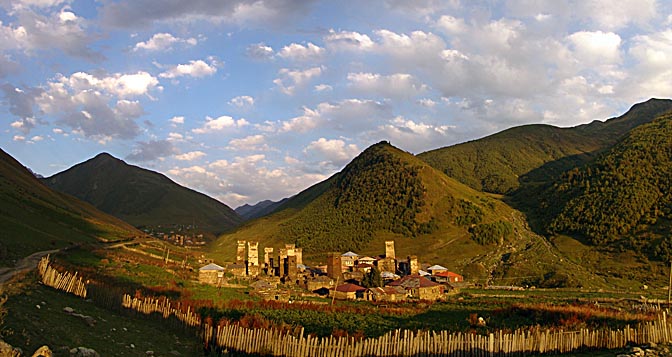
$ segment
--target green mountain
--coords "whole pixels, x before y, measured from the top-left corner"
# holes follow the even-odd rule
[[[548,227],[551,233],[567,233],[584,237],[593,245],[605,245],[617,242],[632,249],[642,245],[660,258],[669,259],[672,235],[659,233],[670,232],[672,215],[672,113],[668,113],[634,129],[622,140],[588,164],[565,172],[558,181],[541,196],[539,203],[549,214]]]
[[[137,227],[158,227],[195,226],[199,232],[220,233],[234,228],[242,221],[241,217],[226,205],[205,195],[179,185],[165,176],[155,172],[130,165],[105,153],[43,180],[46,184],[56,190],[70,194],[93,205],[103,211],[119,218]]]
[[[437,169],[477,190],[502,194],[511,193],[522,185],[553,180],[558,174],[592,160],[599,151],[609,147],[615,143],[633,128],[650,121],[657,116],[672,109],[672,100],[652,99],[646,102],[634,105],[627,113],[619,117],[570,128],[562,128],[540,124],[515,127],[484,138],[419,154],[419,157]]]
[[[101,240],[113,241],[143,235],[139,231],[118,219],[103,213],[92,206],[73,197],[55,191],[47,187],[27,169],[5,152],[0,149],[0,228],[0,265],[10,265],[13,261],[38,251],[60,248],[73,244]]]
[[[403,259],[409,255],[417,255],[421,262],[437,263],[464,273],[473,278],[504,278],[536,284],[558,280],[556,272],[572,272],[562,278],[574,282],[595,280],[589,273],[562,259],[544,239],[529,231],[522,215],[491,194],[479,192],[447,176],[416,157],[382,141],[364,151],[340,172],[289,199],[272,214],[249,222],[231,233],[224,234],[210,246],[211,256],[220,261],[233,261],[237,240],[260,241],[260,247],[283,247],[287,243],[293,243],[304,249],[304,259],[310,263],[323,263],[327,252],[353,250],[366,255],[384,254],[384,241],[394,239],[397,250],[397,257]]]
[[[245,220],[249,220],[265,216],[273,212],[285,202],[288,199],[286,198],[276,202],[269,200],[260,201],[254,205],[245,204],[236,208],[235,211]]]

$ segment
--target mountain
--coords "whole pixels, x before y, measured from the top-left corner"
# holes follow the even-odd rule
[[[226,205],[205,195],[179,185],[162,174],[130,165],[106,153],[102,153],[91,159],[62,172],[45,179],[44,182],[53,189],[70,194],[93,205],[103,211],[119,218],[137,227],[159,228],[195,225],[199,232],[219,233],[232,229],[241,223],[241,217]]]
[[[548,125],[537,124],[515,127],[484,138],[419,154],[417,156],[437,169],[477,190],[502,194],[510,193],[527,183],[545,182],[554,178],[562,172],[592,160],[598,152],[613,145],[631,129],[648,122],[657,116],[672,109],[672,100],[652,99],[646,102],[634,105],[629,111],[620,117],[569,128],[561,128]]]
[[[257,218],[262,217],[271,213],[289,199],[286,198],[276,202],[269,200],[260,201],[254,205],[245,204],[236,208],[235,211],[245,220],[249,220]]]
[[[672,252],[672,236],[659,232],[670,232],[672,215],[672,112],[634,129],[622,140],[589,163],[565,172],[539,199],[540,207],[549,212],[548,228],[551,233],[567,233],[584,237],[593,245],[607,245],[617,241],[632,248],[642,244],[655,256],[667,260]]]
[[[71,196],[54,191],[46,186],[29,170],[4,151],[0,149],[0,228],[0,265],[8,265],[12,261],[38,251],[65,247],[75,243],[94,242],[98,240],[114,241],[142,235],[142,233],[123,221],[103,213],[90,205]]]
[[[563,259],[546,241],[529,230],[522,215],[504,203],[495,196],[477,191],[447,176],[416,157],[385,142],[381,142],[370,147],[349,163],[342,171],[289,199],[271,214],[249,222],[232,232],[223,235],[209,247],[212,257],[220,261],[234,260],[236,241],[243,240],[260,242],[259,252],[265,247],[281,247],[290,242],[303,249],[304,260],[310,263],[323,263],[327,252],[355,250],[359,253],[373,256],[384,253],[384,241],[394,239],[399,260],[409,255],[417,255],[421,262],[437,263],[459,271],[473,278],[499,278],[524,280],[538,286],[558,280],[557,272],[567,272],[563,278],[571,285],[595,280],[590,273]]]

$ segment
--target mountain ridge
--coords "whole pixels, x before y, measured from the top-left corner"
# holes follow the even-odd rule
[[[160,173],[129,164],[107,153],[101,153],[92,158],[61,172],[44,179],[45,183],[54,189],[67,193],[92,204],[102,210],[136,226],[196,225],[206,232],[217,234],[228,230],[240,224],[242,220],[238,214],[226,205],[204,194],[178,184]]]

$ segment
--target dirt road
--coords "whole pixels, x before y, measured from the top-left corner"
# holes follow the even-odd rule
[[[19,274],[24,273],[36,268],[37,264],[42,257],[59,251],[59,249],[53,249],[55,250],[42,251],[34,253],[22,259],[12,268],[0,268],[0,285],[2,285],[13,277]]]

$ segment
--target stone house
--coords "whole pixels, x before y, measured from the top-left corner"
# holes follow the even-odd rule
[[[399,286],[389,286],[385,287],[368,288],[365,293],[365,298],[367,301],[382,302],[401,302],[406,300],[407,296],[407,292],[403,287]]]
[[[364,293],[367,289],[363,287],[355,284],[349,283],[337,286],[334,290],[333,293],[334,298],[340,300],[353,300],[360,299],[364,298]]]
[[[225,269],[222,267],[214,263],[211,263],[205,266],[204,266],[199,269],[199,274],[198,278],[199,282],[207,284],[216,285],[223,283]]]
[[[435,274],[434,275],[434,280],[439,283],[459,283],[464,281],[463,276],[460,275],[456,273],[448,271],[443,271],[445,272],[439,272]]]
[[[448,269],[440,265],[434,265],[426,269],[431,275],[435,275],[439,273],[448,271]]]
[[[327,276],[322,275],[312,278],[308,278],[306,281],[306,290],[313,292],[323,288],[330,289],[334,288],[334,280]]]
[[[358,254],[351,251],[350,251],[341,255],[342,272],[343,271],[352,271],[359,256]]]
[[[407,292],[409,297],[413,299],[433,301],[444,300],[444,286],[430,280],[425,277],[417,275],[409,275],[392,282],[387,286],[399,286],[404,288]]]

